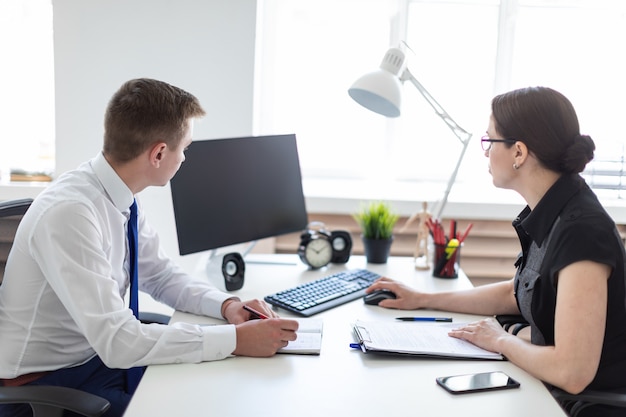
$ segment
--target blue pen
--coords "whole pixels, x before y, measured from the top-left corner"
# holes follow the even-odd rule
[[[397,317],[396,320],[405,321],[420,321],[439,322],[452,322],[453,320],[452,318],[448,317]]]
[[[363,343],[350,343],[350,348],[355,349],[360,349],[363,353],[367,352],[367,350],[364,345]]]

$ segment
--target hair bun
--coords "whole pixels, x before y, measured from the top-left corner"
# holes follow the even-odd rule
[[[585,168],[588,162],[589,162],[594,158],[595,144],[589,135],[585,135],[577,134],[573,139],[572,143],[566,151],[561,163],[563,172],[578,173],[582,172]]]

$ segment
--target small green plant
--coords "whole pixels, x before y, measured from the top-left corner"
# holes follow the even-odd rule
[[[392,237],[393,233],[393,228],[398,220],[399,216],[393,212],[388,204],[381,201],[364,204],[361,210],[352,216],[360,226],[364,237],[371,239],[388,239]]]

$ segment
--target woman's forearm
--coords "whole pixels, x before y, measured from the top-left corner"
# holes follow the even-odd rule
[[[519,310],[513,294],[513,280],[501,282],[477,287],[467,290],[426,294],[424,301],[424,308],[454,312],[483,315],[512,314],[520,314]]]

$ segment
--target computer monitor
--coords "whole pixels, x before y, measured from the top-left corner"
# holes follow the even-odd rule
[[[185,153],[186,159],[170,182],[180,255],[184,255],[262,239],[306,229],[307,217],[295,134],[245,137],[193,141]]]

